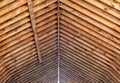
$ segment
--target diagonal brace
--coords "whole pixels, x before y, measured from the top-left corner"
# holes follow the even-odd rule
[[[36,47],[39,60],[39,62],[42,62],[41,57],[40,48],[39,47],[37,34],[35,20],[35,18],[33,10],[32,0],[28,0],[28,7],[31,21],[31,23],[33,31],[34,38]]]

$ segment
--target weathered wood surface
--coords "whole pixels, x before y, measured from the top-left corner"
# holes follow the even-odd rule
[[[59,7],[60,5],[60,11],[57,10],[58,6],[58,0],[0,0],[0,82],[3,83],[23,82],[21,83],[31,82],[35,83],[39,82],[52,83],[57,83],[57,53],[58,49],[60,54],[60,72],[61,82],[70,83],[92,83],[90,82],[97,83],[108,83],[106,82],[119,83],[120,81],[120,0],[60,0]],[[61,48],[58,48],[58,21],[60,25],[60,39],[59,44]],[[60,13],[59,22],[57,14]],[[42,60],[42,64],[38,62]]]

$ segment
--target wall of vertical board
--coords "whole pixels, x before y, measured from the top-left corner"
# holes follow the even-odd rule
[[[58,4],[58,0],[0,0],[0,83],[27,83],[25,82],[36,83],[40,82],[47,83],[57,83],[57,69],[58,65],[57,57],[58,49],[60,54],[60,79],[61,83],[120,83],[120,0],[59,0]],[[60,47],[58,48],[58,23],[59,21],[60,27],[60,41],[59,43]],[[59,4],[60,8],[60,11],[57,10]],[[56,14],[60,13],[59,17]],[[58,17],[61,20],[58,21]]]

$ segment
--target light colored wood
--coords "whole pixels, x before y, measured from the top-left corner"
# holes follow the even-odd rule
[[[27,22],[31,20],[29,18],[25,18],[21,20],[12,25],[3,29],[6,29],[4,30],[1,29],[0,31],[0,35],[2,35],[12,30],[17,28]]]
[[[34,13],[42,9],[43,9],[48,6],[56,2],[58,0],[48,0],[43,3],[34,7],[33,11]]]
[[[13,11],[8,13],[3,16],[0,17],[1,21],[0,19],[0,23],[2,23],[8,20],[9,20],[15,16],[29,9],[28,8],[28,7],[23,5],[23,6],[20,7]]]
[[[106,10],[104,9],[104,10],[102,10],[96,7],[96,4],[98,6],[98,4],[93,2],[95,2],[95,0],[91,0],[90,2],[89,0],[82,1],[82,0],[76,0],[72,2],[78,3],[80,5],[93,12],[96,13],[97,15],[100,15],[102,18],[107,19],[108,21],[111,21],[111,23],[113,23],[113,24],[116,23],[117,25],[119,25],[119,22],[120,21],[119,18],[120,16],[118,17],[118,16],[116,17],[116,15],[115,14],[113,14],[114,16],[111,15],[111,13],[109,14],[109,13],[106,13],[106,11],[109,11],[109,10]],[[92,5],[95,5],[95,6],[92,6]],[[89,3],[87,3],[88,1]],[[91,5],[91,4],[93,4]],[[86,2],[85,1],[86,1]],[[112,11],[113,12],[113,11]],[[103,13],[104,13],[104,14]]]
[[[0,29],[4,29],[6,27],[11,26],[9,25],[13,24],[18,21],[30,15],[29,14],[28,12],[23,12],[23,13],[18,15],[17,17],[13,17],[12,19],[1,24],[0,25]]]
[[[87,34],[87,33],[83,33],[84,31],[81,30],[79,29],[76,29],[74,26],[71,25],[71,27],[73,30],[78,31],[78,32],[80,31],[81,34],[79,34],[79,36],[80,38],[78,38],[73,36],[76,40],[80,41],[80,38],[87,41],[87,42],[89,42],[89,44],[87,44],[88,46],[92,44],[93,46],[90,46],[93,49],[101,53],[106,56],[105,53],[107,54],[107,57],[113,58],[112,59],[115,59],[115,57],[118,57],[119,55],[118,54],[114,54],[114,53],[111,52],[110,50],[109,51],[107,49],[100,45],[97,46],[97,43],[94,42],[94,41],[91,42],[91,41],[90,41],[91,39],[88,39],[83,36],[86,36],[87,37],[85,34]],[[68,24],[68,23],[65,24],[65,22],[62,21],[62,23],[65,25]],[[83,43],[86,44],[85,41]],[[74,28],[72,28],[73,26]],[[94,42],[93,44],[92,42]],[[94,45],[96,46],[94,47]],[[107,51],[108,53],[106,53]],[[119,58],[117,58],[119,60]],[[115,61],[117,61],[116,59]],[[113,53],[111,54],[111,53]],[[115,56],[113,57],[113,56]],[[119,63],[119,61],[118,62]],[[69,24],[70,25],[70,24]],[[69,27],[70,28],[70,27]],[[76,30],[75,29],[76,29]],[[71,37],[72,37],[72,36]],[[90,38],[90,37],[89,37]],[[84,39],[85,38],[85,39]],[[96,47],[97,46],[97,47]],[[92,51],[92,50],[91,50]]]
[[[57,12],[57,10],[53,10],[48,13],[44,15],[46,16],[42,15],[44,16],[38,16],[40,17],[36,18],[36,23],[37,23],[46,19],[46,18],[50,18],[48,17],[55,15]]]
[[[75,15],[79,17],[80,18],[81,18],[90,23],[100,28],[100,29],[105,31],[113,35],[118,38],[120,38],[120,34],[116,32],[108,27],[105,26],[100,23],[85,15],[77,11],[76,11],[73,9],[67,6],[63,5],[61,5],[61,8],[65,9],[66,11],[70,12]],[[113,38],[114,38],[114,37],[113,36]]]
[[[57,52],[59,48],[58,43],[60,43],[60,81],[65,83],[69,80],[71,80],[75,83],[108,83],[106,82],[115,83],[120,83],[120,23],[119,25],[120,17],[120,11],[119,7],[120,3],[119,0],[61,0],[59,5],[57,3],[58,0],[1,0],[0,3],[0,83],[24,83],[28,82],[33,83],[41,82],[48,83],[57,83]],[[37,51],[41,53],[42,63],[39,63]],[[59,39],[57,32],[60,32],[60,41],[56,41]],[[60,11],[56,10],[60,4]],[[58,27],[60,23],[60,31]],[[61,15],[57,17],[60,12]],[[37,44],[35,43],[37,39]]]
[[[120,10],[120,5],[119,7],[120,3],[117,2],[113,0],[106,0],[102,1],[104,0],[98,0],[102,2],[103,2],[103,3],[108,5],[112,7],[112,8],[116,8],[114,9]]]
[[[35,13],[35,17],[37,17],[47,13],[48,12],[56,8],[57,6],[57,4],[55,3],[50,5],[46,8],[41,10],[39,10],[39,11]]]
[[[0,37],[1,42],[2,41],[8,38],[9,37],[14,35],[21,31],[26,29],[32,25],[29,23],[25,23],[25,24],[18,28],[17,28],[10,32],[7,33],[9,34],[5,34]]]
[[[0,2],[0,8],[4,7],[5,5],[9,5],[11,3],[15,1],[16,0],[3,0],[1,1]]]
[[[86,53],[91,54],[91,56],[94,55],[93,57],[96,58],[97,60],[101,60],[103,62],[107,64],[112,63],[110,64],[111,65],[111,67],[115,68],[115,70],[117,71],[116,68],[114,66],[116,65],[116,66],[119,69],[119,66],[120,66],[118,59],[115,59],[114,57],[111,56],[111,55],[107,55],[108,56],[104,55],[104,53],[101,53],[98,50],[96,50],[97,48],[94,47],[94,46],[91,45],[91,44],[84,43],[86,42],[80,39],[79,38],[77,39],[82,45],[81,45],[83,48],[85,48],[86,50],[83,50],[85,53],[87,49],[88,52]],[[68,31],[70,31],[71,33],[74,33],[74,32],[72,32],[72,30],[69,30],[67,29]],[[75,46],[74,44],[70,43],[72,46]],[[115,61],[118,61],[117,63],[113,62],[113,60]],[[94,52],[91,47],[93,47],[93,49],[95,48]],[[110,58],[113,58],[113,60],[111,61]],[[72,35],[68,34],[70,36],[72,37]],[[76,47],[76,48],[79,48],[79,47]],[[92,51],[89,53],[89,51]],[[108,61],[108,63],[105,62]],[[116,65],[116,64],[119,64],[119,65]],[[78,45],[80,44],[78,43]],[[92,52],[93,54],[91,54]],[[88,45],[86,46],[86,45]],[[109,57],[111,57],[109,58]],[[64,28],[65,29],[65,28]],[[78,30],[77,30],[78,31]],[[62,31],[63,32],[63,31]],[[65,33],[65,32],[64,32]],[[74,34],[75,35],[75,34]],[[75,36],[74,36],[75,37]],[[72,40],[73,41],[73,40]],[[75,42],[75,41],[74,41]],[[101,58],[101,59],[100,59]],[[115,63],[115,64],[114,63]]]
[[[78,22],[83,25],[96,32],[100,34],[105,37],[106,37],[116,43],[119,43],[120,45],[120,40],[112,35],[104,31],[98,27],[93,25],[94,24],[92,24],[88,22],[83,19],[79,18],[78,20],[78,16],[73,16],[75,15],[70,14],[67,12],[63,10],[61,10],[62,14],[66,16],[69,16],[72,20],[74,18],[75,19],[76,17],[76,21],[80,21]]]
[[[47,37],[52,34],[56,33],[58,31],[56,30],[52,30],[54,31],[50,31],[50,32],[45,34],[37,39],[39,39],[39,41]]]
[[[105,42],[104,42],[98,38],[94,37],[93,36],[92,34],[90,38],[97,41],[99,43],[103,45],[108,48],[110,48],[116,52],[116,53],[120,54],[120,53],[119,49],[116,48],[112,46]],[[71,21],[74,25],[75,26],[79,28],[80,26],[81,28],[84,27],[80,25],[74,21],[70,19],[67,19],[67,22],[71,23]],[[90,35],[92,33],[89,33],[89,37]]]
[[[79,5],[73,3],[67,0],[62,0],[60,1],[64,3],[69,6],[70,6],[75,9],[90,17],[96,20],[97,21],[98,21],[111,28],[116,30],[116,31],[120,32],[120,27],[117,25],[116,25],[109,21],[97,15],[96,14],[85,9]],[[79,2],[78,1],[78,3],[79,3]]]
[[[13,46],[5,51],[2,51],[0,54],[0,56],[4,56],[5,55],[11,51],[19,47],[21,45],[18,44],[14,46]],[[12,37],[16,39],[17,38],[21,35],[22,35],[28,32],[32,31],[33,30],[29,28],[27,29],[22,32],[20,33],[22,34],[18,34],[19,36]],[[11,41],[11,38],[10,39]],[[6,39],[6,41],[7,41],[7,40]]]
[[[8,40],[4,40],[1,44],[0,42],[0,46],[4,46],[6,44],[15,40],[15,39],[19,38],[28,33],[31,34],[31,33],[28,32],[32,31],[32,29],[26,29],[25,31],[21,32],[18,34],[9,38],[6,39]],[[16,41],[17,41],[18,40],[16,40]]]
[[[55,15],[51,16],[48,18],[36,24],[37,27],[39,27],[49,23],[50,22],[51,22],[57,19],[57,17],[58,16]]]
[[[78,54],[79,54],[79,53],[78,52]],[[119,76],[119,75],[118,74],[118,76]]]
[[[25,4],[26,3],[28,2],[25,0],[18,0],[14,2],[0,9],[1,13],[0,11],[0,16],[1,16],[17,8]]]
[[[115,42],[111,40],[107,39],[105,38],[107,37],[101,36],[101,35],[96,33],[96,32],[100,32],[100,30],[99,30],[95,32],[94,31],[96,27],[94,29],[93,27],[95,26],[89,26],[89,24],[84,22],[84,25],[81,20],[80,20],[76,17],[72,15],[68,14],[65,16],[61,16],[61,18],[66,19],[64,18],[68,17],[72,19],[75,19],[73,20],[79,23],[80,23],[81,27],[81,30],[83,26],[84,27],[83,30],[87,32],[92,32],[90,33],[96,36],[100,39],[104,39],[102,40],[110,44],[111,45],[115,46],[116,48],[120,49],[120,41],[118,39],[119,43],[118,41],[119,44],[118,44]],[[106,35],[105,33],[104,35]],[[86,27],[88,28],[85,28]],[[91,31],[91,29],[92,29],[92,30]]]
[[[111,0],[109,1],[109,0],[104,0],[104,1],[100,0],[101,2],[99,2],[95,0],[93,1],[93,0],[91,1],[93,5],[94,4],[96,7],[99,7],[101,9],[109,13],[118,18],[120,18],[120,15],[119,15],[120,11],[114,9],[113,5],[114,3],[112,4],[112,2],[115,2]],[[110,2],[111,5],[112,5],[112,7],[109,7],[108,5],[105,5],[105,4],[107,4],[108,2]],[[118,8],[117,9],[119,8],[119,10],[120,10],[119,5],[117,5]],[[101,3],[101,2],[106,2],[104,5],[103,3]],[[119,3],[116,3],[116,4],[119,4]],[[98,5],[95,5],[95,4],[98,4]],[[87,2],[88,0],[86,0]],[[107,1],[107,2],[106,1]]]
[[[40,4],[46,0],[33,0],[33,7]]]

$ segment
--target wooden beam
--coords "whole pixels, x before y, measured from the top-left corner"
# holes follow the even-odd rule
[[[34,15],[33,10],[32,0],[28,0],[28,5],[30,17],[33,31],[35,42],[36,47],[39,60],[39,62],[42,62],[41,57],[40,48],[39,47],[37,33],[36,28],[35,19]]]
[[[58,17],[57,22],[58,22],[57,25],[57,31],[58,29],[57,38],[58,38],[57,41],[57,54],[58,66],[58,75],[57,80],[59,83],[60,79],[60,2],[61,1],[57,0],[57,6],[58,4],[57,9],[57,19]]]

